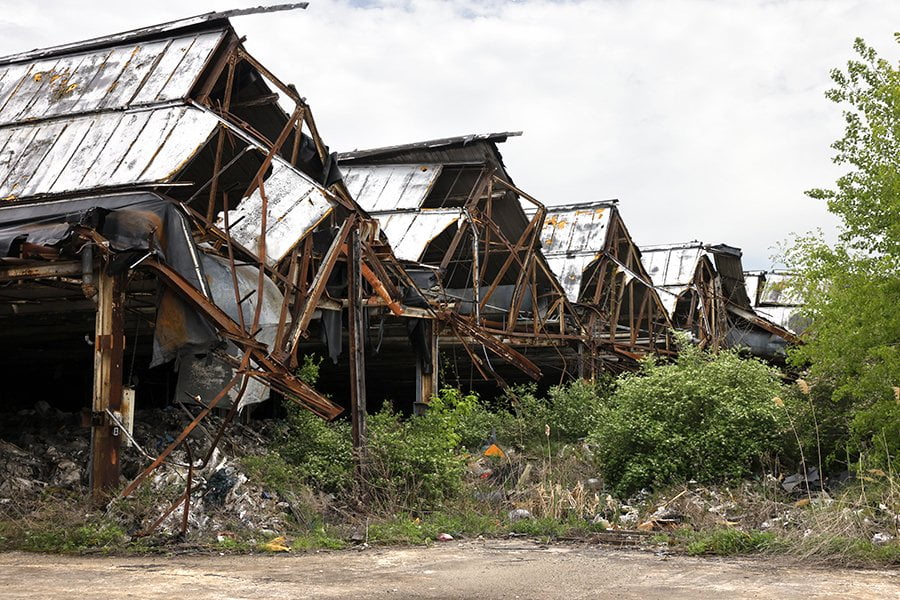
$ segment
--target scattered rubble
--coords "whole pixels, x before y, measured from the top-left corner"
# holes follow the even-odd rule
[[[34,409],[20,411],[0,424],[0,517],[11,520],[29,517],[48,498],[54,503],[80,502],[87,496],[89,472],[89,429],[80,427],[80,414],[60,412],[37,403]],[[236,528],[257,531],[264,537],[273,537],[285,528],[285,520],[293,506],[243,472],[239,457],[264,453],[274,430],[273,421],[256,421],[252,425],[234,424],[226,428],[222,439],[205,467],[200,462],[208,452],[213,433],[221,423],[221,417],[209,416],[203,430],[198,428],[188,440],[193,449],[194,465],[188,524],[189,531],[201,530],[215,532],[224,539]],[[110,510],[126,522],[131,533],[136,534],[156,520],[184,490],[187,482],[188,455],[181,447],[170,455],[169,460],[135,494],[114,504]],[[170,431],[180,431],[190,419],[190,412],[172,406],[166,409],[138,411],[133,436],[138,445],[122,448],[123,478],[133,477],[150,462],[143,453],[153,454],[172,441]],[[174,533],[180,530],[182,510],[177,510],[160,524],[160,533]]]
[[[516,522],[518,521],[532,519],[533,517],[530,511],[524,509],[518,508],[520,509],[515,509],[509,512],[508,515],[510,522]]]

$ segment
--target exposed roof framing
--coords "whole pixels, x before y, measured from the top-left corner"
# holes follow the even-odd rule
[[[796,335],[756,311],[749,296],[742,267],[740,249],[723,244],[709,245],[698,242],[646,247],[642,249],[642,261],[659,290],[668,309],[675,327],[691,331],[701,345],[716,349],[732,346],[747,345],[756,353],[768,356],[783,356],[785,344],[800,342]]]
[[[640,260],[640,252],[632,240],[622,219],[615,200],[549,206],[541,235],[542,250],[550,266],[562,284],[570,301],[578,303],[585,311],[584,320],[594,342],[624,353],[639,354],[669,349],[668,316],[653,285]]]

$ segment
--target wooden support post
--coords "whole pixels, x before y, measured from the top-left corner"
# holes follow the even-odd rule
[[[428,357],[418,356],[416,362],[416,397],[414,407],[414,415],[424,415],[431,398],[437,394],[438,388],[438,338],[434,321],[425,319],[422,324],[426,332],[426,337],[431,353],[430,373],[426,373],[423,362]]]
[[[123,281],[121,276],[112,277],[101,267],[97,279],[98,288],[94,348],[94,381],[92,406],[91,467],[91,486],[92,496],[95,501],[102,501],[119,483],[121,468],[119,456],[122,434],[107,413],[120,411],[123,392],[123,361],[125,340],[124,329],[124,300]]]
[[[354,222],[348,243],[348,276],[349,280],[348,291],[348,326],[351,397],[352,442],[357,458],[360,458],[365,444],[366,432],[365,422],[366,416],[365,351],[365,328],[361,267],[362,257],[359,224]]]

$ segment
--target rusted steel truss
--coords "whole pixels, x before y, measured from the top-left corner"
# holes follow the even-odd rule
[[[610,221],[605,244],[601,254],[592,266],[581,287],[579,307],[585,309],[586,328],[595,347],[633,359],[638,358],[648,353],[666,353],[672,350],[670,335],[671,325],[668,315],[640,259],[637,248],[621,221],[615,212]]]
[[[443,274],[458,269],[468,269],[472,297],[470,314],[462,314],[454,309],[452,301],[440,320],[460,340],[466,339],[463,345],[479,372],[485,377],[506,384],[490,367],[489,363],[472,352],[469,344],[476,342],[518,368],[529,377],[539,380],[542,371],[512,348],[517,345],[529,346],[539,339],[551,344],[589,343],[579,315],[570,303],[539,251],[541,230],[546,212],[542,204],[485,166],[462,209],[465,225],[457,230],[441,260],[439,267]],[[519,202],[520,198],[537,208],[517,236],[510,237],[495,219],[497,202]],[[503,304],[501,321],[486,315],[486,309],[497,308],[493,302],[502,284],[513,282],[512,296]]]

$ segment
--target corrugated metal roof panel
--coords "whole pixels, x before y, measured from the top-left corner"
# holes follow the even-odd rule
[[[700,244],[696,246],[680,246],[669,248],[641,248],[641,255],[642,263],[650,276],[655,286],[663,287],[670,286],[686,286],[692,283],[694,275],[699,259],[706,252]]]
[[[396,257],[400,259],[416,262],[420,260],[429,243],[441,233],[462,218],[462,211],[457,209],[428,209],[415,212],[399,212],[380,215],[376,215]]]
[[[547,256],[546,259],[549,267],[558,279],[566,295],[567,299],[571,302],[578,302],[584,271],[598,256],[587,254],[579,254],[574,256],[558,255]]]
[[[548,265],[560,282],[568,299],[573,302],[578,302],[584,270],[596,260],[604,249],[612,213],[612,207],[608,204],[587,204],[571,205],[560,207],[547,207],[547,213],[541,233],[542,251],[547,258]]]
[[[304,174],[296,170],[280,157],[274,157],[271,175],[263,182],[268,204],[266,231],[266,262],[273,266],[285,257],[297,243],[301,239],[330,213],[333,206],[321,187]],[[235,241],[254,252],[258,248],[262,211],[262,201],[260,190],[256,189],[249,197],[243,199],[234,210],[229,213],[230,234]],[[224,221],[220,218],[219,226],[224,227]]]
[[[542,250],[545,255],[587,253],[596,254],[604,250],[612,209],[606,205],[597,207],[556,209],[552,207],[548,207],[541,236]]]
[[[365,211],[372,212],[399,210],[414,210],[420,208],[442,170],[442,165],[426,164],[416,165],[396,165],[374,166],[342,167],[343,180],[351,194]]]
[[[219,122],[213,117],[192,107],[182,106],[155,109],[85,115],[68,119],[0,128],[0,198],[14,199],[130,184],[165,182],[207,142]]]
[[[185,98],[225,34],[223,30],[166,39],[49,58],[29,63],[20,63],[0,66],[0,125],[106,110],[123,110],[137,106],[174,101]]]

